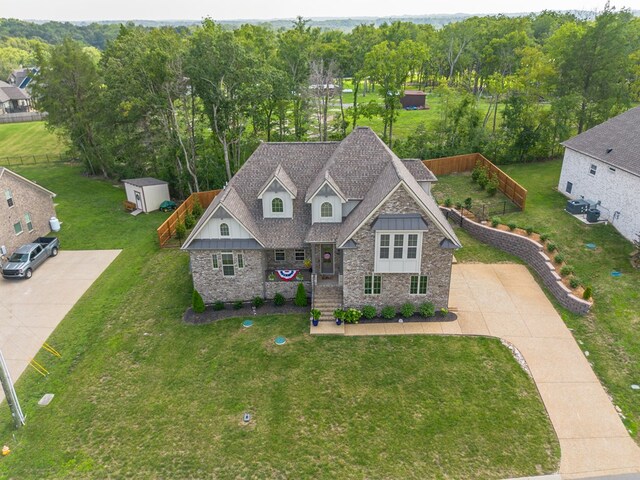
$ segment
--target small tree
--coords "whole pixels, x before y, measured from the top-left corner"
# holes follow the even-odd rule
[[[294,300],[294,304],[297,306],[302,307],[307,306],[308,303],[306,291],[303,284],[299,282],[297,289],[296,295]]]
[[[186,236],[186,228],[183,222],[179,222],[176,226],[175,231],[175,235],[178,241],[183,241]]]
[[[202,297],[197,290],[193,289],[192,302],[192,310],[196,313],[201,313],[205,311],[205,305]]]
[[[192,208],[191,212],[195,219],[199,218],[202,214],[203,212],[203,208],[199,201],[199,200],[196,196],[192,207]]]
[[[196,224],[194,216],[191,212],[187,212],[184,218],[184,225],[186,229],[191,229]]]

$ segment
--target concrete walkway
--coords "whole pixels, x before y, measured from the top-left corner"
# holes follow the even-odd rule
[[[0,278],[0,346],[14,383],[28,366],[31,359],[36,356],[42,345],[69,311],[85,292],[118,255],[121,250],[81,251],[60,250],[58,257],[49,259],[33,273],[33,277],[29,280]],[[5,398],[0,388],[0,402]]]
[[[640,449],[630,437],[609,398],[591,368],[585,356],[560,317],[526,268],[520,265],[457,264],[453,266],[450,306],[458,314],[458,320],[453,322],[441,322],[345,325],[338,327],[330,322],[311,329],[311,333],[320,334],[367,335],[430,334],[476,335],[499,337],[513,344],[522,354],[530,369],[559,440],[561,448],[560,473],[563,479],[572,479],[640,472]]]

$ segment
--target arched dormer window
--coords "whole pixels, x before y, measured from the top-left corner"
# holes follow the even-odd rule
[[[331,218],[333,215],[333,208],[331,203],[329,202],[323,202],[321,205],[320,210],[320,214],[322,218]]]
[[[274,197],[271,203],[271,209],[272,213],[283,213],[284,211],[284,204],[282,199],[278,197]]]
[[[220,236],[228,236],[230,235],[228,223],[222,223],[220,226]]]

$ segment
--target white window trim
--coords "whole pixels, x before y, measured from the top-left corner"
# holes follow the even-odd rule
[[[20,220],[17,222],[16,222],[13,224],[15,235],[18,236],[24,233],[24,228],[23,228]],[[15,225],[16,225],[19,224],[21,229],[20,232],[15,232]]]
[[[34,230],[33,223],[31,216],[29,212],[24,213],[25,225],[26,226],[28,231],[31,232]],[[31,225],[31,227],[28,226]]]
[[[242,269],[245,268],[246,264],[244,253],[240,252],[236,254],[236,259],[237,267],[238,269]],[[242,262],[240,262],[240,259],[242,259]]]
[[[372,273],[370,274],[366,274],[364,277],[363,286],[362,284],[363,290],[363,294],[366,296],[381,295],[382,289],[382,277],[380,274]],[[372,278],[371,279],[371,293],[366,293],[365,286],[366,278],[368,277]],[[376,293],[375,290],[375,277],[380,277],[380,292]]]
[[[274,249],[274,261],[279,263],[283,263],[286,262],[286,250],[284,249]],[[277,257],[277,252],[282,252],[284,258],[281,260],[280,261]]]
[[[304,249],[295,249],[294,252],[294,261],[298,261],[296,262],[302,261],[302,262],[306,260],[307,257]],[[298,253],[302,253],[302,259],[297,258],[298,254]]]
[[[233,253],[234,252],[221,252],[221,265],[222,273],[224,277],[235,277],[235,272],[237,267]],[[224,262],[224,255],[231,255],[232,263],[229,265],[230,264],[225,265]],[[232,267],[233,269],[233,273],[234,274],[230,275],[225,274],[224,266],[228,267]]]
[[[220,237],[230,237],[230,228],[228,223],[224,222],[220,224],[219,229]],[[223,234],[223,226],[226,227],[226,234]]]
[[[420,274],[420,269],[422,261],[422,248],[423,238],[422,231],[408,230],[396,230],[394,231],[376,231],[375,244],[375,252],[374,273],[409,273]],[[388,260],[379,258],[380,248],[380,235],[390,235],[389,256]],[[416,259],[407,259],[408,243],[408,235],[413,234],[418,235]],[[395,240],[394,235],[400,235],[404,235],[403,244],[403,255],[402,259],[394,259],[394,246]],[[401,269],[392,267],[394,262],[398,263],[401,262],[412,262],[415,264],[410,268],[404,267]]]
[[[324,219],[331,218],[333,218],[333,205],[330,201],[325,201],[320,204],[320,217]],[[323,207],[326,205],[330,206],[329,207],[329,215],[327,215],[323,214]]]
[[[212,259],[211,257],[212,265],[212,269],[217,270],[219,270],[220,262],[218,258],[218,254],[216,253],[214,254],[212,254]]]
[[[8,208],[12,208],[15,207],[15,200],[14,200],[12,191],[10,189],[6,189],[5,192],[5,201],[7,202]],[[9,200],[11,200],[12,205],[9,205]]]
[[[410,280],[410,289],[409,294],[412,295],[418,296],[425,295],[428,293],[429,287],[429,275],[418,274],[416,275],[411,275]],[[411,278],[413,277],[417,277],[418,279],[417,288],[417,292],[415,293],[411,293]],[[426,278],[426,288],[424,293],[420,293],[420,280],[422,277]]]
[[[279,196],[277,196],[272,199],[271,200],[271,204],[270,208],[272,216],[273,215],[277,215],[284,216],[285,212],[285,203],[283,198]],[[277,200],[281,201],[280,202],[282,207],[282,211],[275,211],[274,208],[274,202]]]

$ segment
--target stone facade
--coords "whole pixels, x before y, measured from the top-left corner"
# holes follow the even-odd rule
[[[548,256],[544,253],[542,245],[529,238],[483,225],[465,218],[461,225],[470,235],[479,240],[520,258],[536,271],[545,285],[562,306],[575,313],[584,314],[588,313],[591,307],[591,303],[577,297],[565,286]],[[458,211],[442,207],[443,212],[449,217],[454,219],[459,226],[461,219]]]
[[[584,198],[596,202],[600,201],[601,219],[606,219],[627,239],[633,241],[640,230],[640,177],[568,148],[566,147],[558,189],[561,193],[572,199]],[[590,174],[591,164],[596,166],[596,174]],[[571,193],[567,192],[567,181],[572,183]]]
[[[9,253],[13,252],[19,246],[32,241],[41,236],[46,236],[50,231],[49,219],[55,215],[53,200],[50,194],[14,175],[6,169],[0,180],[0,246],[4,245]],[[7,190],[11,191],[13,206],[9,206],[4,194]],[[33,229],[29,230],[26,224],[25,215],[30,214]],[[19,234],[15,234],[14,225],[20,221],[23,231]]]
[[[232,251],[234,258],[234,276],[224,276],[223,271],[220,250],[194,250],[190,252],[191,270],[195,289],[201,294],[206,304],[211,304],[217,301],[230,302],[240,300],[247,301],[259,296],[268,299],[273,299],[276,293],[280,293],[288,299],[294,298],[299,282],[295,280],[288,282],[279,280],[267,281],[267,274],[269,270],[287,268],[301,269],[305,279],[303,284],[309,296],[311,292],[311,275],[301,262],[294,262],[293,250],[287,251],[290,255],[286,256],[286,263],[278,263],[268,267],[268,263],[273,259],[273,250],[238,250]],[[239,269],[237,258],[239,252],[243,255],[244,267]],[[218,268],[213,267],[213,255],[218,255]]]
[[[201,294],[205,303],[211,304],[217,301],[230,302],[240,300],[249,300],[257,296],[264,296],[265,265],[263,251],[256,250],[233,251],[234,261],[234,276],[224,276],[221,261],[220,251],[210,250],[195,250],[190,252],[191,270],[195,289]],[[237,253],[243,253],[245,268],[237,268]],[[214,254],[218,255],[218,268],[213,267],[212,258]]]
[[[422,213],[422,210],[411,196],[404,188],[400,187],[378,210],[375,216],[359,229],[353,238],[358,248],[343,250],[343,291],[345,307],[355,307],[360,308],[367,304],[379,308],[389,305],[398,307],[407,302],[418,305],[428,301],[433,302],[436,308],[448,307],[449,292],[451,276],[452,250],[438,246],[445,236],[431,221],[422,236],[421,275],[426,275],[428,279],[427,295],[410,295],[410,278],[417,273],[381,273],[381,293],[377,295],[364,295],[364,276],[374,274],[375,250],[375,232],[371,228],[378,214],[393,214]]]

